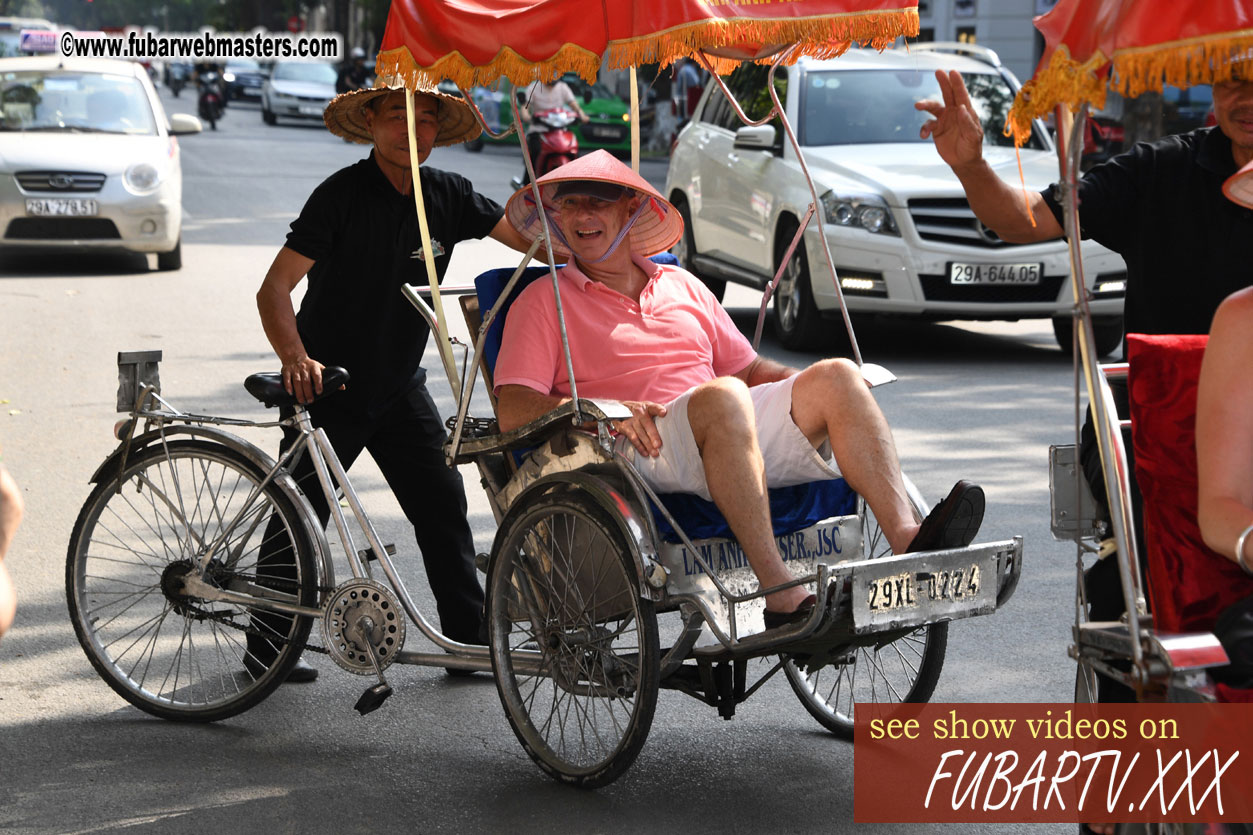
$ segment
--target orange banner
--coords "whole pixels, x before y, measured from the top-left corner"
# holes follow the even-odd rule
[[[964,704],[903,705],[874,710],[859,706],[855,726],[855,822],[1009,823],[1024,822],[1253,822],[1253,708],[1244,704]]]

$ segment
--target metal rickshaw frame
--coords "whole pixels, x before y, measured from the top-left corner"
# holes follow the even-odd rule
[[[555,481],[591,492],[608,512],[622,515],[620,528],[633,532],[631,556],[638,573],[639,593],[657,604],[658,612],[677,607],[686,611],[682,636],[668,651],[660,666],[670,676],[679,670],[688,655],[738,664],[733,685],[721,686],[707,671],[677,682],[675,687],[717,705],[728,719],[736,701],[747,697],[779,668],[778,664],[752,689],[745,689],[742,661],[764,655],[838,657],[838,631],[832,624],[851,616],[855,601],[876,574],[930,576],[963,560],[987,558],[995,561],[995,594],[978,609],[943,608],[914,621],[906,618],[854,630],[864,636],[900,635],[902,631],[973,614],[991,613],[1012,596],[1021,568],[1022,538],[946,551],[889,557],[885,560],[852,560],[836,565],[820,564],[791,583],[811,585],[818,599],[814,612],[806,623],[780,636],[755,632],[735,611],[777,589],[737,591],[725,584],[665,505],[619,452],[610,434],[610,421],[628,416],[619,404],[580,399],[566,335],[560,292],[545,212],[538,213],[545,231],[536,239],[476,329],[471,322],[474,360],[466,353],[460,375],[451,359],[451,347],[440,350],[457,399],[457,414],[450,422],[451,436],[446,448],[449,464],[476,463],[486,487],[498,481],[500,469],[488,460],[552,435],[562,449],[556,473],[537,473],[537,485],[509,498],[516,502],[539,495]],[[547,257],[572,399],[566,406],[510,433],[496,434],[490,420],[469,417],[469,404],[488,332],[541,244]],[[868,385],[873,387],[896,379],[884,368],[863,362],[823,229],[818,195],[798,142],[773,84],[774,70],[789,59],[795,47],[783,47],[772,58],[768,86],[774,107],[760,120],[750,121],[703,51],[696,54],[746,124],[764,124],[777,115],[804,169],[813,202],[787,253],[797,247],[811,216],[816,219],[855,358]],[[677,565],[666,563],[649,506],[659,509],[711,588],[705,595],[673,585]],[[448,338],[441,295],[469,293],[471,289],[405,286],[404,292],[438,338]],[[616,469],[617,485],[611,486],[596,477],[582,479],[570,463],[572,448],[584,467]],[[787,257],[763,294],[754,342],[756,349],[767,304],[788,262]],[[537,206],[543,202],[526,145],[521,148]],[[516,504],[501,504],[488,490],[499,523]],[[464,97],[484,130],[496,138],[508,133],[492,133],[470,97]],[[709,646],[697,648],[702,628],[714,637]],[[925,516],[927,505],[911,488],[916,510]],[[517,99],[511,96],[515,126],[521,124]],[[574,427],[592,424],[595,430],[584,432]]]
[[[1084,285],[1078,200],[1078,175],[1089,108],[1085,102],[1073,116],[1064,106],[1055,110],[1059,126],[1058,152],[1062,170],[1061,189],[1065,231],[1070,252],[1075,350],[1075,445],[1053,447],[1050,451],[1050,488],[1053,537],[1077,543],[1075,618],[1069,655],[1077,662],[1076,701],[1096,701],[1097,672],[1133,690],[1141,701],[1214,701],[1214,685],[1205,670],[1229,662],[1219,640],[1210,632],[1169,633],[1156,629],[1148,606],[1132,512],[1132,491],[1123,430],[1131,427],[1131,420],[1120,419],[1109,380],[1127,379],[1128,363],[1098,363],[1093,322]],[[1083,559],[1085,555],[1116,559],[1126,613],[1120,621],[1088,621]],[[1082,393],[1086,389],[1105,482],[1109,523],[1095,520],[1095,503],[1079,462]]]
[[[811,586],[818,601],[808,622],[763,632],[757,606],[771,589],[759,589],[745,564],[722,566],[721,556],[738,546],[720,539],[695,540],[624,457],[610,430],[611,421],[626,416],[620,403],[582,399],[577,394],[546,217],[544,228],[477,329],[472,362],[467,351],[459,374],[432,259],[425,259],[432,305],[410,284],[404,293],[428,321],[458,407],[444,452],[450,466],[470,461],[479,467],[499,529],[487,560],[489,648],[460,643],[442,634],[417,611],[322,429],[314,429],[303,406],[286,421],[258,422],[182,413],[160,398],[155,357],[123,357],[119,411],[130,412],[119,433],[120,444],[92,478],[97,484],[72,537],[66,579],[75,626],[85,650],[109,684],[138,707],[168,718],[209,722],[249,708],[272,692],[298,658],[312,618],[323,617],[328,652],[342,668],[380,680],[357,703],[363,714],[378,707],[390,692],[382,671],[393,662],[494,672],[507,716],[532,759],[558,779],[589,787],[605,785],[630,766],[647,734],[658,689],[663,685],[703,699],[730,719],[736,706],[782,668],[805,707],[830,731],[851,738],[854,682],[845,712],[828,705],[842,680],[824,698],[815,681],[823,668],[854,669],[860,650],[876,653],[920,630],[939,637],[940,658],[949,620],[994,612],[1013,595],[1022,566],[1022,537],[948,550],[891,556],[875,551],[865,505],[787,533],[781,545],[804,558],[793,559],[793,585]],[[130,681],[139,665],[123,670],[94,639],[98,624],[75,608],[90,604],[88,561],[94,528],[111,500],[129,486],[150,492],[183,524],[199,518],[181,510],[184,496],[136,470],[146,462],[171,466],[177,457],[236,468],[249,486],[246,500],[212,537],[187,534],[160,546],[181,557],[160,573],[159,592],[187,622],[223,623],[237,629],[257,612],[297,616],[278,659],[245,687],[247,698],[221,699],[188,710],[180,695],[150,694]],[[515,431],[500,434],[493,420],[469,416],[470,401],[488,330],[540,245],[546,251],[573,398],[569,404]],[[286,536],[310,553],[296,582],[268,580],[240,575],[223,549],[237,531],[249,537],[261,529],[253,501],[265,501],[287,523]],[[606,701],[608,742],[578,714],[571,736],[595,736],[593,741],[546,738],[548,727],[528,716],[537,696],[520,696],[518,678],[536,679],[548,699],[587,697]],[[353,577],[336,584],[330,548],[306,498],[287,471],[300,450],[310,451]],[[865,704],[929,698],[941,665],[920,653],[916,665],[901,655],[905,690],[885,683]],[[277,460],[217,426],[283,426],[297,429],[302,440]],[[422,247],[431,248],[421,190],[412,91],[405,95]],[[440,651],[425,653],[403,650],[404,633],[386,630],[393,614],[403,612]],[[246,385],[264,403],[286,402],[273,376],[254,375]],[[891,381],[890,372],[863,362],[845,309],[854,355],[869,386]],[[662,653],[655,614],[680,611],[676,634]],[[357,551],[335,491],[341,491],[370,547]],[[604,648],[621,638],[627,611],[638,643],[617,654]],[[583,546],[575,522],[614,547],[597,552]],[[746,667],[751,659],[778,656],[750,687]],[[774,111],[801,159],[798,143],[771,83]],[[665,543],[650,508],[655,506],[677,535],[678,543]],[[511,627],[524,616],[532,629],[528,639],[510,646]],[[513,474],[513,451],[540,444],[526,465]],[[561,518],[571,518],[567,548],[559,554],[555,532]],[[910,494],[920,519],[928,508],[915,489]],[[895,590],[894,604],[875,608],[872,601]],[[370,563],[378,561],[388,584],[374,581]],[[773,59],[776,68],[793,50],[783,47]],[[827,552],[804,538],[826,536]],[[612,709],[620,702],[633,705],[624,718]],[[576,605],[583,607],[577,620],[561,621]],[[605,565],[619,572],[615,591]],[[552,710],[548,724],[570,718]],[[763,311],[781,272],[766,290]],[[823,215],[810,207],[821,232]],[[820,203],[810,177],[814,208]]]

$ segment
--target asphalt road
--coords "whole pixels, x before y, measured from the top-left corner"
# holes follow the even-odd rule
[[[261,418],[265,412],[241,389],[246,374],[276,367],[255,313],[253,295],[291,220],[318,181],[366,153],[310,125],[263,126],[256,104],[232,105],[218,130],[182,139],[185,208],[184,269],[172,274],[149,272],[138,257],[0,255],[0,444],[27,500],[27,519],[7,560],[21,595],[17,625],[0,646],[0,832],[355,832],[400,831],[621,832],[1064,832],[1062,825],[955,827],[852,824],[853,747],[822,732],[781,682],[772,681],[728,722],[687,696],[664,691],[648,743],[633,768],[614,785],[594,793],[568,790],[534,768],[508,727],[490,677],[451,681],[434,668],[392,668],[396,693],[383,709],[362,719],[351,708],[365,684],[318,655],[319,682],[285,687],[253,711],[213,726],[182,726],[153,719],[125,704],[95,675],[75,640],[64,602],[64,553],[93,469],[112,448],[117,350],[163,349],[162,391],[183,410]],[[865,357],[896,372],[899,382],[875,391],[894,429],[904,468],[934,502],[961,476],[983,483],[990,503],[981,540],[1025,536],[1026,569],[1016,597],[995,616],[954,623],[936,702],[1068,701],[1075,673],[1066,652],[1073,613],[1074,550],[1048,536],[1047,446],[1073,438],[1073,373],[1045,322],[964,325],[881,322],[860,335]],[[422,602],[427,596],[411,536],[371,461],[354,467],[354,480],[386,541],[397,542],[406,580]],[[486,195],[503,201],[521,161],[515,149],[490,148],[476,155],[454,148],[436,150],[429,164],[466,173]],[[509,263],[510,253],[490,242],[459,246],[448,280],[466,282],[481,268]],[[471,513],[478,546],[486,551],[495,527],[478,487],[471,487]],[[737,321],[751,334],[757,303],[754,294],[733,289],[727,301]],[[798,366],[818,357],[782,352],[766,330],[764,354]],[[644,174],[660,185],[665,162],[645,162]],[[195,103],[187,90],[169,108],[190,111]],[[441,409],[452,407],[447,387],[435,388]],[[249,436],[272,448],[275,436]]]

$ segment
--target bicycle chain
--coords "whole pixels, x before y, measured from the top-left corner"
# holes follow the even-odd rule
[[[198,607],[189,606],[188,608],[200,619],[212,620],[220,624],[249,635],[261,638],[271,643],[290,644],[291,640],[285,636],[278,636],[271,633],[264,633],[254,627],[242,625],[235,622],[228,616],[224,616],[202,610]],[[324,647],[306,642],[303,649],[317,653],[329,655],[329,650]],[[334,591],[334,587],[326,586],[317,586],[318,593],[323,594]],[[285,590],[278,587],[283,581],[268,581],[278,590]],[[294,587],[296,584],[288,584]]]

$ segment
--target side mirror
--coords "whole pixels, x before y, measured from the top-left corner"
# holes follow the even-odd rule
[[[203,128],[200,119],[193,115],[181,113],[176,113],[169,116],[169,135],[176,136],[194,134],[202,132]]]
[[[739,149],[773,151],[776,143],[777,131],[773,125],[768,124],[759,126],[745,126],[738,129],[735,135],[734,148]]]

